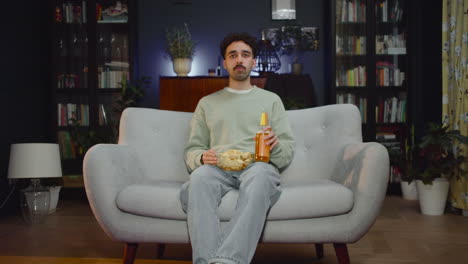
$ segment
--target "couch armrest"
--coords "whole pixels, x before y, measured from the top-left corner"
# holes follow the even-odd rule
[[[137,178],[144,173],[136,154],[136,152],[131,146],[112,144],[98,144],[89,149],[84,158],[83,168],[85,189],[92,210],[96,218],[106,233],[111,237],[115,239],[115,235],[125,230],[119,230],[118,222],[124,213],[118,209],[115,202],[118,194],[123,188],[135,182],[135,178]]]
[[[379,212],[386,194],[389,174],[389,157],[386,148],[381,144],[374,142],[364,143],[351,144],[344,147],[342,161],[338,165],[335,171],[333,180],[346,186],[352,190],[354,194],[354,205],[352,211],[348,213],[349,221],[347,221],[349,234],[348,238],[350,242],[355,242],[365,234],[370,228],[374,222]]]

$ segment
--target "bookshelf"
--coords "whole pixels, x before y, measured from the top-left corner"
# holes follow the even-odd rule
[[[408,44],[408,0],[332,0],[331,5],[331,59],[332,63],[330,103],[352,103],[359,107],[361,113],[364,141],[375,141],[383,143],[392,155],[404,155],[406,147],[410,143],[410,123],[408,111],[410,67]],[[390,175],[388,194],[399,193],[399,170],[392,166]]]
[[[113,111],[115,102],[120,98],[122,83],[130,82],[131,72],[131,46],[135,39],[131,24],[135,15],[134,1],[122,0],[49,0],[50,20],[52,25],[51,46],[52,51],[51,90],[52,106],[51,133],[60,147],[63,171],[65,178],[70,175],[74,180],[74,188],[80,181],[79,177],[82,173],[82,160],[87,149],[94,144],[115,141],[114,132],[116,122],[119,117]]]

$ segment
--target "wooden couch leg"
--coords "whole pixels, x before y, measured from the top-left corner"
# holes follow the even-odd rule
[[[339,264],[350,264],[349,253],[348,255],[347,245],[342,243],[334,243],[333,246],[334,244],[335,251],[338,261]]]
[[[133,264],[135,259],[138,246],[138,243],[127,243],[125,244],[123,260],[123,264]]]
[[[164,259],[165,244],[161,243],[159,243],[157,247],[156,258],[159,259]]]
[[[315,244],[316,255],[318,259],[322,259],[324,254],[324,251],[323,244],[319,243],[321,244]]]

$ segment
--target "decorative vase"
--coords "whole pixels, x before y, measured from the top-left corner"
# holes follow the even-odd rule
[[[173,61],[173,69],[177,76],[188,76],[188,74],[191,70],[192,59],[190,58],[175,58]]]
[[[445,209],[449,188],[449,183],[447,179],[443,178],[438,178],[433,181],[432,185],[428,185],[424,184],[421,180],[416,180],[419,202],[422,214],[427,215],[443,215]]]
[[[401,185],[402,193],[403,198],[407,200],[418,200],[418,194],[415,180],[410,183],[407,181],[401,181]]]
[[[291,66],[291,73],[295,75],[301,75],[302,73],[302,64],[300,63],[292,63]]]

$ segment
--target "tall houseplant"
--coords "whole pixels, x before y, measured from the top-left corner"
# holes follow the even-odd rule
[[[449,187],[449,181],[454,178],[458,178],[466,175],[466,171],[462,168],[462,164],[466,162],[466,159],[459,147],[460,144],[468,144],[468,137],[461,135],[459,130],[450,130],[448,126],[436,123],[430,123],[426,134],[422,137],[418,147],[418,168],[416,171],[416,175],[419,200],[422,213],[429,215],[442,215],[444,211],[446,203]]]
[[[196,44],[192,37],[188,26],[185,22],[183,26],[176,26],[166,29],[166,42],[167,46],[166,51],[173,63],[173,67],[174,71],[179,76],[187,76],[191,69],[191,65],[193,56],[195,52],[195,46]]]

